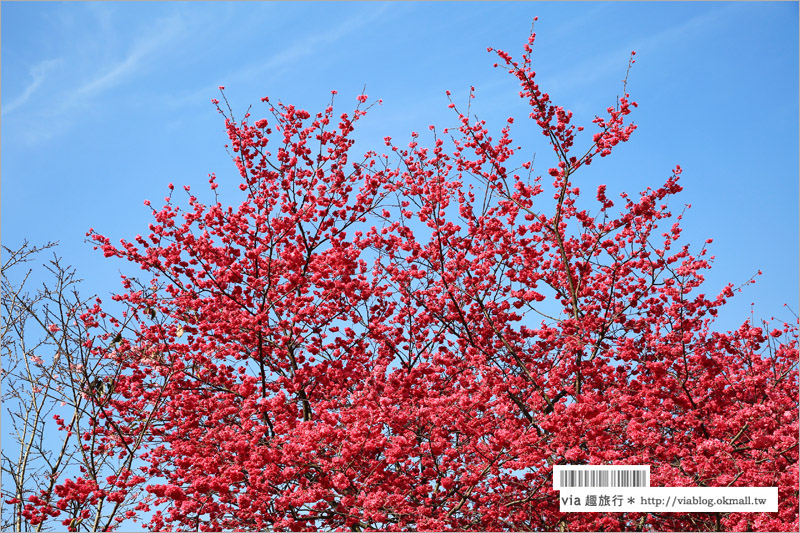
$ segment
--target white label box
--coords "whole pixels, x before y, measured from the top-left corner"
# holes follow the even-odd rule
[[[750,512],[778,512],[778,487],[642,487],[636,488],[580,487],[578,488],[561,488],[559,494],[560,512]]]

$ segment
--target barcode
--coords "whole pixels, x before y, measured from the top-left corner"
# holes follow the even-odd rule
[[[569,470],[563,469],[559,471],[560,479],[559,477],[560,486],[565,488],[574,487],[649,487],[648,470]]]

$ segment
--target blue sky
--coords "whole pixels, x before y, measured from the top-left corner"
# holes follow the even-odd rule
[[[631,141],[577,177],[589,193],[605,182],[611,193],[661,185],[677,163],[683,167],[683,192],[673,205],[692,204],[684,219],[686,241],[698,245],[711,236],[715,267],[707,276],[707,293],[716,294],[729,280],[739,286],[761,269],[759,282],[734,299],[719,325],[734,328],[754,310],[756,317],[792,319],[782,304],[798,309],[798,2],[717,2],[313,3],[3,2],[2,15],[2,244],[15,248],[26,238],[33,242],[61,241],[60,252],[86,280],[86,291],[105,295],[119,289],[118,270],[135,274],[134,266],[105,259],[83,240],[90,227],[116,240],[146,233],[150,215],[142,200],[159,205],[169,183],[192,185],[195,192],[207,200],[207,174],[216,172],[222,187],[236,188],[236,170],[222,147],[227,141],[222,120],[211,103],[221,84],[239,117],[252,103],[254,119],[267,113],[259,98],[267,96],[314,111],[321,110],[335,88],[338,111],[351,111],[364,84],[370,97],[383,99],[357,130],[357,152],[381,147],[384,135],[405,141],[412,131],[425,132],[429,124],[445,127],[457,123],[444,94],[447,89],[462,103],[470,84],[478,91],[472,109],[498,131],[507,115],[519,118],[514,133],[537,155],[538,172],[546,174],[548,148],[526,121],[514,78],[493,66],[487,45],[519,55],[534,16],[538,16],[534,63],[540,85],[557,102],[574,111],[577,124],[587,124],[616,100],[631,49],[638,53],[627,88],[639,105],[632,118],[639,126]]]

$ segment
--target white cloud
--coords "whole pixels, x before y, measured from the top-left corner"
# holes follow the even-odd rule
[[[362,27],[381,16],[389,8],[389,4],[383,3],[381,7],[365,16],[361,15],[346,20],[341,24],[330,31],[303,39],[292,46],[274,55],[264,63],[256,67],[257,70],[267,70],[281,65],[295,62],[299,59],[313,54],[322,47],[333,43]]]
[[[552,76],[545,76],[547,89],[552,90],[568,87],[573,88],[594,83],[612,73],[620,75],[620,83],[625,72],[626,60],[631,50],[635,50],[639,53],[661,49],[686,40],[696,33],[705,32],[722,22],[725,17],[734,11],[740,9],[739,5],[732,4],[724,7],[712,7],[707,11],[679,24],[674,25],[659,32],[629,44],[630,48],[618,48],[602,55],[589,58],[577,65]]]
[[[289,65],[319,52],[322,48],[333,44],[384,15],[390,9],[397,10],[397,6],[384,2],[379,5],[373,10],[362,9],[360,14],[345,20],[340,24],[325,32],[301,34],[294,43],[263,60],[224,74],[220,74],[209,80],[201,87],[185,92],[178,96],[165,95],[164,101],[172,108],[177,108],[196,105],[200,102],[206,103],[211,97],[217,95],[212,93],[219,85],[232,86],[246,85],[266,72],[273,71],[282,66]]]
[[[126,56],[119,61],[97,72],[94,77],[82,85],[73,93],[75,98],[82,98],[89,94],[102,92],[113,87],[133,75],[142,68],[145,60],[162,52],[167,48],[169,44],[183,33],[184,26],[181,17],[171,17],[158,20],[153,28],[139,37],[131,46]]]
[[[61,62],[60,58],[41,61],[29,69],[32,80],[21,94],[15,98],[9,103],[2,107],[2,114],[7,114],[23,106],[40,86],[44,81],[49,70]]]
[[[80,39],[73,39],[68,47],[63,47],[61,57],[36,64],[30,69],[32,80],[23,93],[2,108],[3,115],[16,110],[26,104],[36,106],[32,113],[36,117],[47,117],[46,126],[44,122],[35,120],[16,133],[17,139],[27,144],[35,144],[63,133],[80,114],[84,113],[88,107],[96,105],[101,97],[120,85],[135,79],[147,70],[154,67],[188,32],[186,19],[180,13],[155,19],[146,28],[134,27],[126,34],[135,36],[124,42],[125,46],[116,56],[105,54],[103,48],[118,50],[119,30],[115,32],[114,17],[120,15],[106,9],[90,9],[91,21],[84,21],[86,29]],[[45,79],[55,64],[62,65],[57,77]],[[67,18],[59,21],[72,33],[72,21]],[[95,49],[94,53],[86,55],[85,51]]]

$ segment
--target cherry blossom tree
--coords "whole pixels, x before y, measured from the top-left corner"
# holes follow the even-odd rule
[[[186,186],[187,204],[181,207],[171,193],[163,207],[154,208],[149,233],[116,244],[93,229],[88,235],[107,256],[127,259],[145,272],[142,277],[123,277],[124,290],[114,298],[126,306],[115,330],[102,331],[88,347],[95,356],[118,365],[112,397],[93,400],[101,414],[86,435],[118,462],[136,456],[112,493],[86,473],[36,500],[38,515],[100,499],[149,496],[130,512],[151,529],[200,530],[798,530],[798,423],[797,324],[745,322],[733,332],[713,329],[718,311],[736,291],[731,283],[716,296],[703,293],[703,273],[712,266],[706,245],[695,251],[681,241],[681,219],[667,205],[681,190],[678,165],[662,185],[611,200],[603,184],[580,175],[585,166],[598,165],[636,130],[628,118],[636,105],[626,92],[585,130],[537,84],[531,61],[532,33],[519,61],[497,50],[498,64],[518,82],[530,122],[547,140],[550,163],[534,164],[512,140],[513,118],[494,134],[486,123],[450,101],[459,126],[428,133],[429,147],[416,132],[406,147],[385,137],[386,155],[373,151],[353,157],[353,130],[372,105],[363,93],[353,113],[336,115],[332,104],[316,115],[266,98],[267,118],[235,117],[229,106],[213,101],[224,118],[243,201],[238,205],[202,201]],[[554,464],[647,464],[653,486],[779,486],[779,513],[561,513],[551,477]],[[83,319],[88,328],[106,314],[99,303]],[[229,184],[210,175],[210,196]],[[86,505],[88,522],[97,513]]]
[[[3,493],[2,530],[40,531],[49,529],[55,517],[73,529],[99,530],[121,522],[126,512],[136,505],[139,496],[131,491],[113,489],[115,483],[129,484],[131,464],[137,455],[116,458],[95,436],[95,428],[105,416],[106,406],[117,393],[114,385],[122,366],[106,357],[92,344],[100,337],[108,337],[112,345],[120,340],[125,325],[90,312],[93,298],[82,297],[76,272],[56,255],[41,268],[20,269],[38,259],[41,252],[55,248],[55,243],[33,246],[26,242],[17,249],[4,248],[2,268],[2,335],[4,428],[11,428],[4,436],[2,453]],[[87,499],[59,499],[56,505],[49,504],[76,486],[96,491]],[[32,285],[41,280],[41,286],[33,290]],[[118,333],[107,334],[113,327]],[[126,437],[132,433],[126,426]]]

